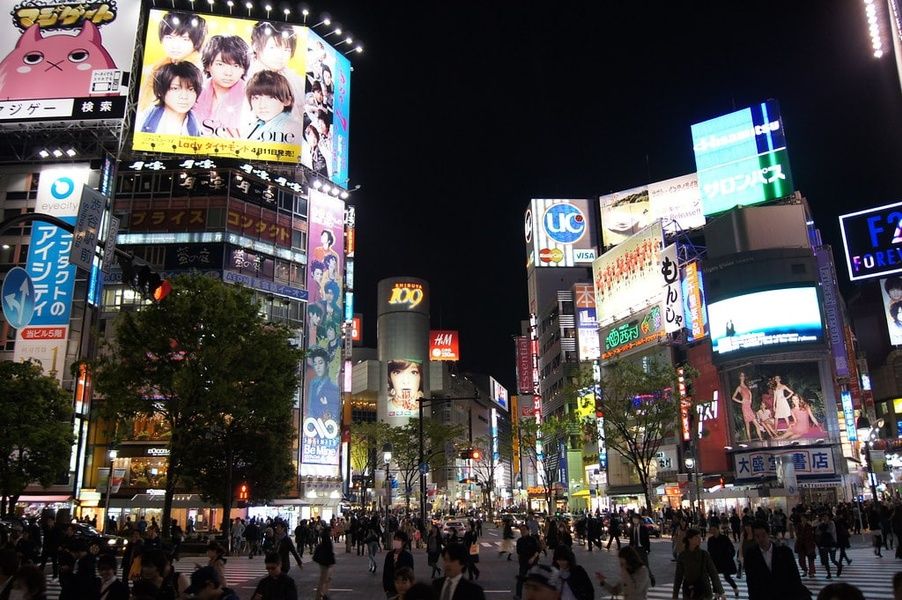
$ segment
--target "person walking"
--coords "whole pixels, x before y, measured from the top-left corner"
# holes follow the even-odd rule
[[[467,550],[469,555],[465,570],[471,580],[478,580],[480,573],[478,566],[480,549],[478,539],[478,532],[474,524],[471,524],[469,529],[464,536],[464,546]]]
[[[827,574],[827,579],[832,579],[830,564],[833,563],[837,569],[837,576],[840,576],[842,572],[842,564],[837,562],[835,557],[836,553],[836,531],[835,526],[828,512],[822,512],[816,530],[816,542],[821,563],[825,569]]]
[[[679,555],[683,550],[685,537],[689,528],[688,522],[685,518],[681,518],[676,528],[672,534],[672,549],[673,561],[676,561]]]
[[[744,566],[744,557],[747,550],[756,544],[755,543],[751,524],[746,524],[742,526],[742,532],[739,543],[739,548],[737,553],[738,563],[738,567],[737,578],[741,579],[743,574]]]
[[[290,570],[290,557],[293,556],[299,568],[303,568],[302,560],[290,537],[287,533],[285,523],[280,521],[273,527],[274,533],[274,548],[281,558],[282,563],[281,568],[282,572],[287,575]]]
[[[319,565],[320,572],[317,587],[317,600],[328,600],[328,594],[333,570],[336,563],[331,531],[330,527],[326,526],[322,531],[320,540],[315,549],[313,555],[313,561]]]
[[[655,578],[650,569],[649,558],[651,547],[648,531],[642,521],[641,517],[637,512],[632,515],[632,522],[629,534],[630,538],[629,545],[634,548],[648,569],[648,573],[652,586],[655,586]]]
[[[707,541],[707,550],[718,572],[732,588],[737,599],[739,598],[739,591],[738,586],[732,577],[737,571],[736,565],[734,559],[735,549],[728,536],[724,535],[719,527],[709,527],[709,537]]]
[[[442,573],[438,566],[438,562],[443,548],[441,530],[437,524],[433,524],[430,529],[426,539],[427,560],[428,564],[431,568],[431,573],[430,578],[433,579],[438,575]]]
[[[539,542],[536,536],[530,533],[529,527],[526,523],[520,525],[520,537],[516,542],[516,552],[518,556],[518,574],[516,579],[515,594],[516,599],[521,598],[522,592],[523,582],[529,570],[538,563],[540,550]]]
[[[515,537],[513,529],[511,518],[505,518],[503,522],[502,543],[501,549],[499,552],[499,557],[507,553],[507,559],[508,561],[512,560],[512,555]],[[589,542],[590,546],[591,549],[591,542]]]
[[[569,546],[560,545],[554,552],[552,563],[559,571],[562,584],[562,597],[571,598],[575,600],[594,600],[594,588],[592,582],[584,568],[577,564],[573,551]]]
[[[798,522],[794,549],[798,559],[798,563],[802,573],[808,577],[815,577],[815,558],[817,550],[816,532],[812,523],[810,515],[802,515]]]
[[[621,546],[620,536],[621,534],[621,524],[619,515],[615,512],[612,512],[609,517],[608,534],[609,538],[606,546],[606,550],[610,550],[612,542],[616,540],[618,551],[620,550]]]
[[[738,542],[740,537],[741,531],[741,519],[738,515],[734,507],[729,518],[730,527],[733,539],[734,542]]]
[[[433,589],[437,593],[439,600],[485,600],[485,594],[481,586],[463,577],[464,568],[468,563],[468,551],[465,545],[453,544],[446,547],[442,553],[444,576],[433,581]]]
[[[646,600],[651,583],[649,570],[634,547],[629,546],[622,549],[618,552],[620,568],[620,581],[616,583],[609,582],[601,572],[594,573],[599,585],[613,595],[620,595],[623,600]]]
[[[390,598],[398,594],[394,582],[396,570],[404,566],[414,570],[414,558],[410,551],[406,549],[407,541],[406,535],[401,531],[395,531],[392,537],[391,546],[391,551],[387,553],[384,563],[382,580],[383,584],[383,589],[387,598]]]
[[[227,587],[225,572],[225,565],[227,561],[225,557],[226,553],[226,549],[222,545],[215,541],[212,541],[207,544],[206,555],[208,559],[208,565],[216,570],[223,586]]]
[[[778,545],[771,540],[767,523],[756,519],[753,526],[755,545],[746,551],[744,562],[746,571],[748,595],[749,600],[811,600],[811,594],[802,582],[790,549],[783,545]]]
[[[281,571],[281,558],[276,552],[270,552],[264,557],[264,561],[267,574],[257,585],[250,600],[298,600],[298,593],[294,579]]]
[[[849,527],[847,519],[848,512],[838,516],[834,521],[836,529],[836,540],[839,551],[838,561],[842,563],[844,559],[850,565],[852,560],[846,553],[846,549],[850,548],[850,538]],[[897,557],[900,555],[897,547]]]
[[[715,591],[721,598],[724,593],[716,568],[708,552],[700,548],[701,542],[701,532],[695,528],[691,528],[686,531],[684,539],[684,550],[678,555],[672,595],[674,599],[679,598],[681,592],[683,600],[705,600],[710,599]]]
[[[378,529],[371,524],[367,529],[365,540],[364,539],[367,549],[367,555],[369,563],[368,572],[375,574],[377,569],[377,565],[375,557],[379,550],[379,545],[380,535]]]
[[[245,526],[244,535],[248,549],[248,558],[251,559],[259,552],[258,544],[259,546],[260,530],[259,526],[253,519]]]

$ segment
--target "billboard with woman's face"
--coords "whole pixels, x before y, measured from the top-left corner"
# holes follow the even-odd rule
[[[829,438],[826,416],[825,399],[822,389],[818,362],[813,362],[752,365],[728,371],[728,389],[735,441],[776,441]]]
[[[387,360],[387,417],[412,417],[418,415],[418,403],[424,396],[423,377],[424,377],[422,361],[401,359]]]
[[[302,164],[339,185],[347,187],[350,72],[350,62],[308,28],[269,20],[258,21],[183,11],[150,10],[135,123],[133,149],[141,151],[239,158]]]

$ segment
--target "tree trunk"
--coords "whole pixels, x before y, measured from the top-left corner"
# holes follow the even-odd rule
[[[225,545],[228,553],[232,552],[231,543],[231,519],[230,514],[234,495],[233,488],[233,480],[232,457],[228,455],[229,465],[227,472],[225,492],[223,499],[222,531],[225,537]]]
[[[7,515],[7,500],[8,496],[5,494],[0,494],[0,515],[4,516]]]
[[[651,497],[649,492],[648,481],[648,476],[647,472],[642,470],[643,469],[638,469],[641,484],[643,488],[643,494],[645,498],[647,511],[651,512],[652,508]]]
[[[170,453],[165,489],[163,510],[161,519],[162,521],[162,538],[167,541],[171,539],[171,517],[173,498],[176,485],[177,473],[173,465],[177,463],[174,459]]]

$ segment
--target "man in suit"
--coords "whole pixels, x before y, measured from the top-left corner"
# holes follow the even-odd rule
[[[651,571],[648,557],[651,549],[649,533],[647,528],[643,522],[642,517],[637,513],[633,513],[631,518],[630,537],[629,545],[634,547],[645,565],[649,570],[650,580],[652,587],[656,583],[655,578]]]
[[[770,537],[767,523],[757,519],[753,524],[753,532],[756,545],[747,550],[744,559],[747,578],[748,594],[749,600],[772,600],[777,597],[786,600],[811,600],[811,593],[802,583],[792,550],[787,546],[775,544]]]
[[[433,581],[433,586],[440,600],[485,600],[485,595],[482,587],[473,582],[463,578],[463,571],[468,559],[468,550],[466,546],[459,544],[449,544],[442,552],[444,576]]]

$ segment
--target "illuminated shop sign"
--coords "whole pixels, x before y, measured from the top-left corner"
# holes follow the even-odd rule
[[[396,283],[392,288],[388,302],[389,305],[400,305],[410,309],[417,307],[423,300],[425,296],[425,292],[421,283]]]
[[[840,216],[839,218],[849,276],[852,281],[884,276],[888,274],[902,272],[902,203],[896,203]]]
[[[609,360],[625,352],[640,348],[657,341],[666,336],[662,311],[660,305],[656,305],[639,314],[637,318],[603,331],[602,336],[604,348],[602,355],[602,360]]]

